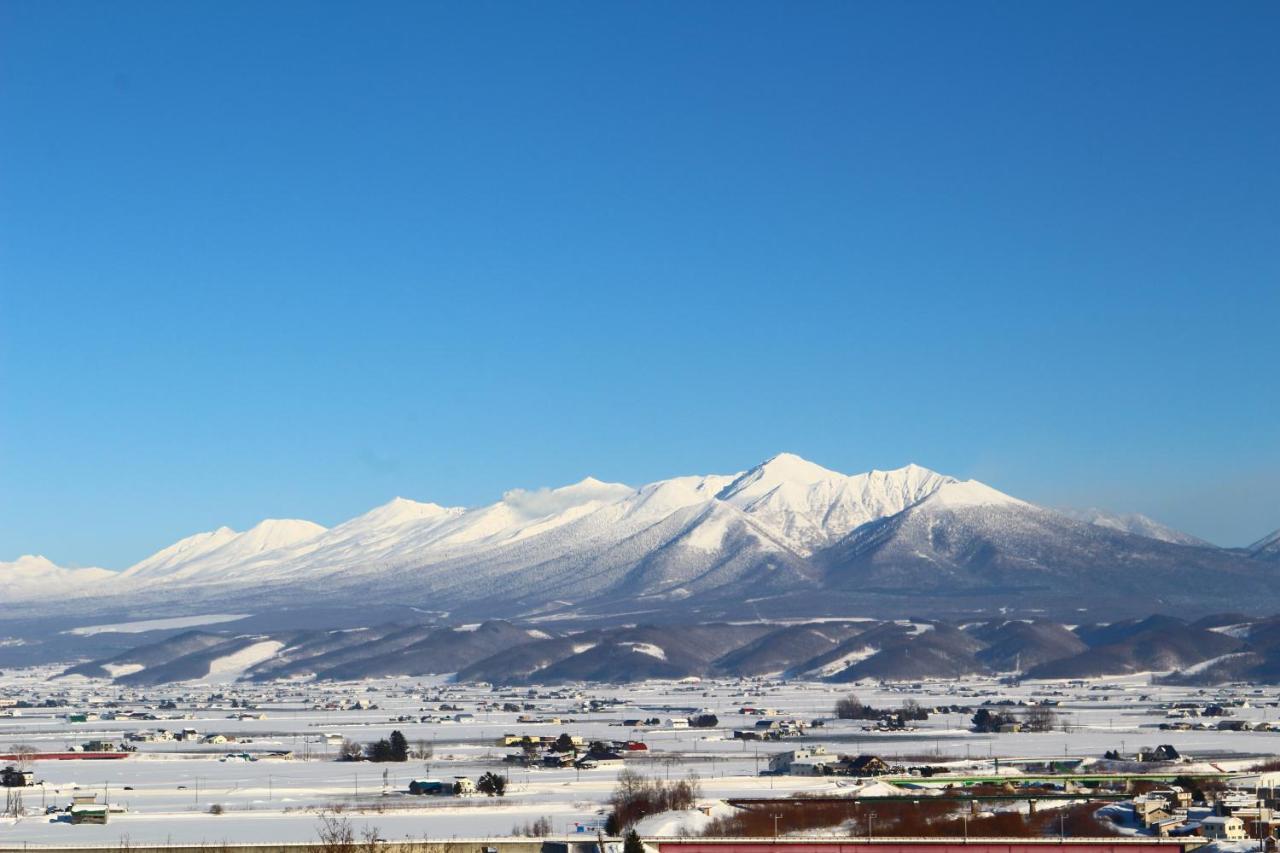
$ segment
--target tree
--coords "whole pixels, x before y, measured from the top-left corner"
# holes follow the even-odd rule
[[[689,721],[690,727],[697,728],[713,728],[717,726],[719,722],[718,717],[712,713],[707,713],[692,717]]]
[[[907,699],[902,703],[901,714],[901,718],[905,721],[916,721],[928,719],[928,711],[914,699]]]
[[[1007,718],[1000,714],[992,712],[986,708],[980,708],[974,715],[972,719],[973,731],[987,733],[999,731],[1000,727],[1009,722]]]
[[[577,752],[572,737],[567,733],[561,733],[554,742],[552,747],[555,752],[562,753]]]
[[[384,738],[370,744],[366,750],[366,759],[372,762],[385,762],[393,760],[392,755],[392,745],[390,741]]]
[[[409,754],[409,748],[408,743],[405,737],[398,729],[392,732],[389,739],[390,753],[390,760],[396,762],[402,762],[407,761]]]
[[[363,759],[364,755],[364,748],[358,742],[345,738],[339,750],[339,759],[345,761],[359,761]]]
[[[316,831],[320,841],[316,848],[322,853],[352,853],[355,849],[355,833],[350,821],[345,817],[335,816],[323,811],[318,814],[320,825]]]
[[[1047,732],[1052,731],[1057,721],[1057,714],[1048,706],[1039,704],[1030,707],[1026,713],[1023,722],[1026,729],[1032,732]]]
[[[645,853],[645,848],[637,832],[633,829],[627,832],[624,842],[623,853]]]
[[[855,695],[851,694],[838,700],[835,706],[835,713],[838,719],[862,719],[864,706]]]
[[[476,786],[478,791],[492,797],[504,797],[507,784],[505,777],[491,772],[487,772],[479,778]]]

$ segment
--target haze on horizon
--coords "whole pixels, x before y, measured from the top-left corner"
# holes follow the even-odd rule
[[[0,562],[35,552],[62,564],[121,568],[186,535],[227,525],[243,531],[263,518],[305,518],[330,526],[399,495],[449,505],[489,504],[510,489],[565,485],[588,476],[635,485],[681,474],[741,471],[783,450],[846,473],[915,463],[1046,505],[1137,512],[1220,545],[1244,545],[1280,527],[1280,334],[1280,114],[1267,107],[1280,97],[1280,7],[1270,3],[1204,4],[707,4],[316,7],[304,15],[283,5],[0,4],[0,472]]]

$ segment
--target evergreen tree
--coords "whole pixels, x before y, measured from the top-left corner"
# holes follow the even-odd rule
[[[482,793],[492,796],[502,797],[505,793],[506,785],[506,779],[502,776],[491,772],[487,772],[480,777],[477,783],[477,790]]]
[[[633,829],[627,832],[624,842],[623,853],[645,853],[645,848],[637,832]]]
[[[395,730],[390,735],[389,741],[390,755],[390,760],[396,762],[402,762],[407,761],[409,752],[409,746],[406,738],[399,730]]]
[[[392,747],[390,741],[386,739],[381,739],[367,746],[366,756],[369,761],[374,762],[384,762],[392,760]]]

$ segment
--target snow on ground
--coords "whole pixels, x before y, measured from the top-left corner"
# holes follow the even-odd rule
[[[111,677],[116,678],[142,671],[145,667],[144,665],[135,663],[127,664],[119,664],[103,663],[102,668],[108,672]]]
[[[854,664],[867,659],[878,652],[877,648],[870,646],[864,646],[825,664],[816,671],[814,675],[828,676],[841,671]]]
[[[272,657],[285,646],[283,642],[272,640],[265,640],[248,646],[232,654],[218,658],[211,662],[209,672],[203,680],[208,683],[216,683],[220,684],[233,682],[243,674],[245,670]]]
[[[1248,655],[1248,652],[1240,652],[1226,654],[1206,660],[1182,670],[1183,675],[1194,675],[1208,670],[1226,661]]]
[[[738,813],[737,809],[720,800],[713,803],[704,804],[701,808],[666,812],[642,818],[636,825],[636,831],[642,836],[676,837],[701,834],[716,818],[731,816]]]
[[[48,752],[100,738],[115,742],[140,729],[185,728],[237,739],[228,744],[141,742],[139,752],[119,761],[39,761],[33,767],[42,785],[25,793],[30,816],[16,822],[0,820],[0,848],[22,843],[114,843],[124,834],[134,841],[315,840],[317,810],[340,806],[357,829],[367,824],[386,838],[509,835],[512,829],[547,815],[559,834],[578,821],[599,821],[619,770],[527,769],[503,764],[502,736],[576,734],[588,740],[643,739],[649,750],[627,758],[626,767],[651,778],[699,776],[702,798],[791,796],[796,793],[873,796],[904,789],[926,796],[936,789],[835,777],[761,777],[773,753],[818,745],[833,754],[874,753],[894,762],[903,756],[931,756],[929,763],[987,775],[995,768],[991,756],[1099,759],[1105,750],[1168,742],[1193,759],[1183,770],[1239,770],[1280,751],[1280,732],[1160,731],[1165,702],[1214,699],[1195,688],[1151,684],[1150,676],[1098,679],[1075,685],[1035,681],[1009,687],[994,679],[966,678],[906,685],[756,681],[644,682],[622,687],[603,685],[509,689],[449,684],[445,678],[389,678],[342,684],[304,682],[188,684],[177,690],[179,708],[156,709],[153,692],[91,679],[49,681],[54,668],[7,669],[0,677],[0,694],[38,698],[56,693],[68,706],[23,708],[21,717],[0,717],[0,746],[23,743]],[[868,732],[863,721],[831,720],[835,700],[849,692],[876,707],[895,707],[908,697],[930,707],[1053,697],[1065,732],[985,734],[968,732],[969,713],[936,713],[911,732]],[[337,747],[322,736],[331,733],[366,744],[390,734],[400,729],[411,744],[433,743],[433,758],[388,765],[337,762]],[[412,778],[476,777],[491,770],[509,775],[507,798],[415,798],[406,791]],[[826,720],[801,740],[748,742],[731,739],[732,729],[749,728],[754,718],[737,713],[744,705],[776,709],[782,716]],[[104,827],[72,826],[36,814],[45,802],[63,807],[76,789],[102,793],[127,810]],[[1237,720],[1280,722],[1280,688],[1232,688],[1250,704],[1232,709]],[[622,719],[664,718],[706,707],[721,719],[714,730],[619,727]],[[157,712],[157,720],[104,719],[69,724],[66,716],[74,710],[127,711],[142,708]],[[475,716],[446,726],[430,721],[446,702]],[[697,818],[680,814],[654,821],[693,831]],[[517,722],[532,709],[499,711],[506,703],[534,704],[533,716],[556,722]],[[341,710],[326,706],[359,696],[378,707]],[[229,679],[245,662],[220,661]],[[248,705],[252,713],[242,719],[232,697]],[[587,710],[590,698],[609,701],[602,710]],[[292,761],[268,757],[281,750],[293,753]],[[223,816],[208,814],[213,803],[225,807]],[[252,658],[256,642],[239,654]],[[1001,773],[1017,772],[1001,761]]]
[[[247,618],[248,614],[207,614],[205,615],[143,620],[129,622],[78,627],[62,633],[83,636],[90,636],[101,633],[138,633],[155,630],[175,629],[222,623]]]
[[[618,645],[631,648],[633,652],[647,655],[662,660],[666,660],[667,656],[665,650],[655,644],[639,642],[623,642]]]

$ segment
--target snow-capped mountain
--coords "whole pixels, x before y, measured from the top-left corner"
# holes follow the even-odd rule
[[[1192,596],[1209,571],[1232,580],[1225,594],[1254,602],[1271,594],[1256,560],[1179,537],[1160,527],[1094,513],[1084,521],[1019,500],[976,481],[963,481],[914,465],[846,476],[785,452],[741,473],[676,477],[636,487],[588,478],[561,488],[509,491],[493,504],[467,509],[398,498],[329,529],[302,520],[267,520],[242,533],[224,527],[184,538],[117,574],[94,574],[91,598],[83,596],[74,606],[152,611],[225,607],[248,613],[262,607],[362,602],[486,616],[575,612],[616,613],[625,608],[713,607],[730,614],[747,601],[754,611],[855,612],[873,616],[877,607],[957,607],[947,596],[975,596],[972,606],[1041,606],[1141,587],[1153,595]],[[88,575],[83,582],[61,586],[62,601],[88,591]],[[0,586],[0,605],[17,599],[17,582]],[[35,577],[51,568],[26,569],[23,578]],[[24,580],[21,589],[38,589],[39,581]]]
[[[227,527],[187,537],[128,568],[120,576],[120,581],[158,581],[169,582],[182,581],[219,580],[226,577],[228,572],[253,563],[263,555],[277,552],[281,549],[313,539],[325,531],[325,527],[309,521],[290,519],[267,519],[241,534]]]
[[[1062,513],[1078,520],[1170,543],[1197,546],[1210,546],[1210,543],[1191,535],[1167,526],[1139,513],[1118,514],[1095,508],[1081,509],[1059,509]]]
[[[1269,578],[1238,555],[1223,549],[1171,543],[1088,522],[1012,498],[978,482],[945,484],[933,494],[899,514],[864,525],[825,554],[828,587],[877,592],[886,596],[912,596],[916,601],[967,596],[982,609],[994,605],[1035,610],[1076,606],[1121,612],[1125,601],[1149,610],[1158,605],[1206,611],[1230,600],[1251,610],[1277,599]]]
[[[19,601],[93,590],[99,584],[116,578],[116,573],[100,568],[66,568],[58,566],[43,556],[25,555],[12,562],[0,562],[0,602]]]

